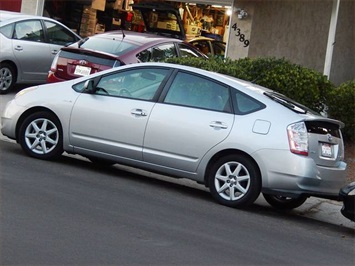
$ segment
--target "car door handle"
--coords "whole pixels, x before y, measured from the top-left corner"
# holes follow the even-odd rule
[[[220,121],[215,121],[211,122],[209,126],[216,129],[227,129],[228,127],[227,125]]]
[[[23,49],[23,47],[21,46],[16,46],[14,49],[17,51],[22,51]]]
[[[131,111],[131,115],[132,114],[136,116],[147,116],[147,114],[144,110],[140,109],[134,109]]]
[[[55,55],[58,53],[58,50],[52,50],[51,53]]]

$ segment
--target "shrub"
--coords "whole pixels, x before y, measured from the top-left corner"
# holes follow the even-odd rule
[[[331,91],[330,96],[327,102],[328,107],[328,111],[329,117],[340,120],[346,124],[342,131],[345,141],[355,141],[355,81],[349,81],[342,84],[337,88]]]

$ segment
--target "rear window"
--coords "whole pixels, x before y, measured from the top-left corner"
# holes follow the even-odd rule
[[[93,50],[100,51],[118,56],[119,56],[128,52],[138,47],[139,46],[129,43],[125,42],[121,39],[112,39],[94,38],[90,38],[84,42],[80,47]]]
[[[307,131],[310,133],[318,134],[323,135],[329,134],[338,138],[341,138],[339,125],[333,123],[321,121],[306,121],[305,124],[306,122]]]

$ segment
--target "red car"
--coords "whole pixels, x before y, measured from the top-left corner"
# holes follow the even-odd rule
[[[133,63],[142,62],[154,62],[161,61],[167,58],[176,57],[201,57],[206,58],[208,57],[192,45],[183,40],[185,35],[178,10],[173,9],[165,5],[156,5],[153,10],[151,5],[134,5],[134,8],[141,10],[142,14],[148,33],[140,33],[128,31],[113,31],[95,35],[84,39],[67,47],[61,49],[53,61],[47,80],[49,82],[56,82],[73,79],[78,77],[87,75],[111,68]],[[155,13],[160,11],[159,18],[169,18],[169,28],[166,24],[158,22],[154,25],[147,23],[151,12]]]

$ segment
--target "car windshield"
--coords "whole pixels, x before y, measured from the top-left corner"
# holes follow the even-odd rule
[[[89,38],[84,42],[82,43],[80,47],[82,48],[94,50],[116,55],[119,56],[128,52],[134,49],[139,46],[123,41],[125,40],[112,38],[113,39],[95,38]]]
[[[279,103],[295,112],[303,114],[310,113],[318,115],[319,114],[309,108],[289,98],[281,94],[274,92],[264,92],[264,95]]]

